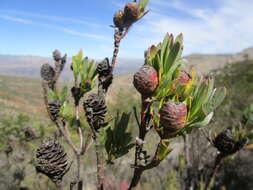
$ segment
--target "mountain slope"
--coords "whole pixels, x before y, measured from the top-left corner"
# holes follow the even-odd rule
[[[0,55],[0,74],[10,75],[29,76],[38,77],[39,75],[40,68],[43,63],[53,63],[53,60],[50,58],[41,57],[37,56],[18,56],[4,55]],[[194,54],[184,57],[189,63],[189,65],[193,66],[202,73],[206,73],[213,69],[221,68],[228,63],[245,60],[247,54],[248,59],[253,59],[253,48],[248,48],[239,53],[235,54],[212,55]],[[143,63],[143,59],[118,59],[118,62],[114,72],[117,74],[121,74],[132,73],[138,69]],[[72,74],[70,72],[69,66],[71,61],[69,57],[68,63],[64,75],[66,79],[70,78]]]

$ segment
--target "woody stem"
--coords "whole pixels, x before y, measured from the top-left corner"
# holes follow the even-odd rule
[[[217,157],[216,155],[214,166],[211,173],[208,178],[206,182],[204,190],[208,190],[210,184],[212,180],[217,173],[220,166],[221,162],[223,159],[224,157],[225,159],[225,155],[224,155],[220,153],[218,155],[217,153]]]
[[[149,108],[149,98],[142,97],[142,101],[141,118],[141,122],[139,128],[139,139],[141,139],[143,143],[144,142],[147,131],[147,129],[150,119],[150,114],[148,110]],[[132,178],[130,186],[128,189],[129,190],[134,189],[138,184],[140,180],[142,174],[144,170],[143,169],[138,167],[138,159],[142,150],[143,145],[144,144],[140,145],[137,143],[136,142],[135,160],[135,165],[134,174]]]

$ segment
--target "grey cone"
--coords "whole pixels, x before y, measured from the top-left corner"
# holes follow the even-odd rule
[[[39,149],[37,149],[36,158],[36,171],[45,175],[49,177],[54,183],[59,184],[62,180],[63,176],[68,172],[69,168],[68,160],[67,159],[67,155],[63,148],[57,140],[54,140],[50,139],[45,141],[41,144],[41,145]]]

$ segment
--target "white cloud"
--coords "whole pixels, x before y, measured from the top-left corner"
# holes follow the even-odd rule
[[[61,28],[62,32],[70,34],[77,36],[91,38],[99,40],[108,41],[106,40],[108,39],[103,36],[89,33],[81,32],[71,29],[67,28],[62,28],[62,30]]]
[[[80,25],[84,25],[89,27],[98,28],[102,28],[107,27],[106,25],[98,24],[90,21],[73,18],[60,17],[58,16],[48,15],[36,13],[30,12],[19,11],[13,10],[0,10],[2,12],[13,15],[24,16],[29,17],[35,19],[33,18],[44,19],[49,21],[62,22],[66,22]]]
[[[26,24],[33,24],[35,23],[30,20],[25,19],[21,18],[13,17],[4,15],[0,15],[0,19],[8,20],[9,21],[21,23]]]
[[[175,1],[157,0],[153,2],[154,9],[150,8],[156,12],[151,11],[146,17],[144,23],[138,26],[137,27],[138,35],[137,33],[136,38],[140,38],[143,43],[149,42],[150,43],[156,43],[161,40],[163,35],[168,32],[176,34],[183,33],[185,40],[185,53],[223,53],[236,52],[253,45],[253,36],[252,38],[253,30],[253,4],[252,0],[244,0],[240,1],[236,0],[218,0],[219,7],[214,9],[208,8],[192,8],[187,6],[187,4],[179,0]],[[160,13],[159,8],[168,7],[168,12],[172,8],[189,15],[189,17],[172,17]]]
[[[62,27],[57,25],[44,23],[36,22],[32,20],[24,19],[25,18],[16,17],[5,15],[0,15],[0,19],[6,20],[8,21],[20,23],[25,24],[34,25],[38,26],[52,29],[68,34],[81,37],[89,38],[97,40],[107,41],[109,40],[105,37],[104,36],[92,33],[81,32],[73,29]]]

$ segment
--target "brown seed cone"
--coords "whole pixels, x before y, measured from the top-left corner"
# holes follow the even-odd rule
[[[187,116],[187,107],[184,103],[178,102],[172,102],[170,101],[165,103],[159,112],[160,116],[160,123],[162,126],[163,127],[165,136],[166,136],[172,133],[176,132],[181,129],[184,128],[186,122]]]
[[[45,175],[49,177],[53,182],[57,184],[61,182],[63,177],[68,171],[69,170],[67,156],[63,148],[57,140],[55,140],[49,139],[51,140],[44,141],[41,145],[39,149],[37,149],[36,158],[36,171]]]
[[[96,69],[99,75],[99,77],[107,77],[110,73],[111,75],[112,65],[111,67],[110,62],[108,58],[105,58],[103,61],[99,62]]]
[[[53,101],[48,103],[48,108],[53,120],[54,121],[55,121],[60,117],[59,112],[60,114],[61,103],[58,101]]]
[[[114,25],[119,28],[120,28],[120,29],[124,27],[124,11],[122,10],[120,10],[116,12],[113,18]]]
[[[61,56],[61,52],[59,50],[55,50],[53,53],[53,57],[55,61],[60,61],[62,57]]]
[[[139,3],[133,2],[129,2],[131,3],[127,3],[124,9],[124,22],[127,23],[131,23],[131,24],[136,21],[138,20],[140,13],[140,8],[138,4]]]
[[[134,74],[133,80],[133,84],[135,87],[142,95],[147,96],[151,96],[154,92],[158,85],[158,75],[156,70],[152,67],[148,65],[143,65],[139,70],[139,71]]]
[[[218,151],[225,155],[230,155],[235,153],[241,149],[247,143],[247,139],[245,138],[242,139],[238,141],[234,140],[232,136],[232,132],[230,128],[229,128],[224,131],[218,134],[213,141],[214,146],[216,147]]]
[[[49,87],[49,88],[53,88],[53,83],[55,82],[53,82],[55,74],[55,71],[53,67],[47,63],[45,64],[43,64],[41,68],[41,78],[47,82]]]
[[[108,88],[111,84],[113,79],[112,70],[112,65],[111,67],[110,62],[108,58],[105,58],[102,62],[98,63],[97,68],[98,69],[96,69],[99,76],[99,82],[101,86],[102,84],[102,88],[106,90],[106,92]]]
[[[92,127],[96,130],[98,130],[105,122],[105,116],[107,112],[107,106],[106,106],[104,98],[96,94],[92,94],[88,96],[88,98],[84,101],[83,105],[83,109],[84,108],[87,120],[91,127]]]

